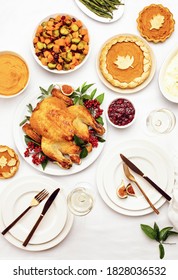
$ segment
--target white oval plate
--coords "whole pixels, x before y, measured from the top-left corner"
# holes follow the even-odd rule
[[[154,144],[154,143],[143,140],[138,140],[134,139],[136,140],[122,142],[120,143],[116,146],[111,149],[108,153],[104,155],[99,164],[97,171],[97,178],[96,176],[98,190],[102,199],[110,208],[118,213],[125,215],[132,216],[140,216],[148,214],[154,211],[151,207],[149,207],[144,209],[136,210],[131,210],[123,208],[114,203],[107,194],[105,188],[103,177],[107,169],[108,160],[112,160],[110,159],[117,153],[119,158],[119,154],[122,153],[128,149],[137,149],[140,147],[144,147],[148,149],[153,150],[160,156],[166,165],[167,167],[168,180],[166,188],[166,193],[170,194],[174,185],[174,167],[172,162],[167,154],[159,147]],[[165,203],[166,199],[162,196],[161,197],[155,204],[155,207],[158,209]],[[162,176],[162,170],[160,170],[160,176]]]
[[[86,15],[95,20],[100,22],[107,23],[111,23],[116,21],[120,19],[124,13],[125,8],[125,0],[122,0],[122,2],[124,5],[119,5],[117,11],[116,9],[113,13],[113,19],[104,18],[96,15],[96,14],[91,11],[83,4],[78,0],[75,0],[75,1],[78,6]]]
[[[50,194],[55,190],[54,183],[51,179],[40,177],[25,177],[16,179],[10,182],[7,187],[10,191],[6,195],[3,200],[2,209],[1,207],[3,221],[6,227],[30,205],[31,201],[36,194],[45,188]],[[60,191],[50,208],[45,215],[38,228],[35,232],[30,241],[30,244],[40,244],[48,242],[57,236],[63,229],[65,225],[67,218],[67,205],[66,198],[62,190]],[[16,225],[10,229],[10,233],[17,239],[21,241],[24,241],[33,226],[40,215],[44,205],[49,196],[37,206],[29,210],[22,219],[20,219]]]
[[[108,39],[102,46],[99,51],[98,56],[96,60],[96,67],[98,76],[105,86],[112,90],[112,91],[124,94],[128,94],[137,92],[145,88],[152,80],[154,76],[156,68],[156,63],[155,56],[152,49],[151,48],[148,44],[147,41],[140,37],[136,35],[132,34],[118,34]],[[152,61],[152,65],[150,74],[149,76],[143,83],[136,87],[132,89],[124,89],[117,87],[115,87],[112,85],[105,79],[100,70],[99,63],[100,55],[101,51],[103,48],[107,43],[107,42],[116,37],[123,36],[133,36],[137,37],[141,40],[143,41],[150,51]]]
[[[172,102],[177,103],[178,103],[178,85],[177,88],[177,96],[172,95],[166,90],[165,85],[166,80],[165,77],[166,72],[169,71],[169,65],[171,62],[171,61],[176,54],[178,54],[178,46],[175,47],[170,53],[165,60],[162,65],[161,68],[159,75],[159,85],[161,92],[166,99]]]
[[[62,70],[52,70],[48,68],[49,67],[43,65],[35,54],[34,50],[33,41],[36,31],[36,30],[39,25],[45,21],[49,20],[49,19],[54,17],[58,15],[62,15],[63,16],[68,15],[76,19],[76,20],[80,20],[78,18],[70,14],[62,13],[55,13],[57,14],[53,14],[46,17],[39,22],[36,27],[32,37],[32,42],[31,47],[33,56],[37,63],[44,69],[51,73],[58,74],[65,74],[70,73],[80,68],[87,60],[89,56],[91,47],[89,42],[89,49],[88,53],[85,57],[82,62],[73,69],[67,70],[66,71]],[[83,27],[87,29],[88,31],[88,29],[83,23]],[[89,35],[90,37],[90,34]]]
[[[24,140],[24,135],[25,135],[22,129],[19,125],[24,119],[25,116],[29,115],[28,108],[25,106],[29,104],[29,103],[32,104],[33,108],[35,107],[38,101],[37,98],[40,94],[40,92],[38,95],[34,96],[29,96],[22,101],[17,108],[15,115],[13,126],[13,134],[15,142],[16,145],[21,155],[26,162],[30,165],[37,170],[46,174],[61,176],[64,176],[74,174],[79,172],[83,170],[93,163],[98,157],[102,151],[104,144],[99,142],[98,147],[93,149],[92,151],[86,158],[82,159],[82,161],[80,165],[74,164],[73,165],[70,169],[66,170],[59,167],[58,165],[51,162],[48,162],[47,166],[46,167],[44,171],[41,166],[42,165],[36,165],[32,163],[31,157],[26,157],[25,158],[24,153],[26,149],[26,144]],[[103,113],[104,126],[106,130],[106,121]],[[106,132],[103,136],[104,139],[106,139]],[[58,85],[62,83],[54,83],[52,83]]]

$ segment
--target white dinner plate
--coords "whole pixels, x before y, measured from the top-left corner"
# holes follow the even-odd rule
[[[4,236],[6,239],[8,241],[15,246],[24,250],[31,251],[41,251],[49,249],[55,246],[61,242],[62,242],[64,238],[68,235],[71,229],[73,222],[74,217],[68,209],[67,211],[67,215],[65,224],[62,230],[52,239],[47,242],[43,243],[35,244],[31,244],[29,243],[25,248],[22,244],[22,241],[21,241],[13,236],[10,231],[5,234]],[[45,180],[45,182],[49,184],[48,189],[50,185],[53,189],[54,192],[55,188],[59,187],[59,184],[58,184],[53,180],[43,176],[44,177],[39,176],[35,176],[36,180],[40,180],[40,178],[46,179]],[[4,198],[9,195],[10,189],[9,191],[9,188],[4,190],[1,194],[0,199],[0,205],[3,205]],[[4,223],[2,215],[2,208],[0,208],[0,230],[2,231],[6,226]]]
[[[12,244],[13,245],[21,249],[28,251],[42,251],[47,250],[53,247],[54,247],[64,240],[69,233],[72,227],[73,223],[74,217],[70,211],[68,211],[67,220],[65,225],[61,233],[55,237],[55,238],[50,241],[46,243],[33,245],[32,244],[28,244],[26,247],[22,246],[22,242],[17,239],[12,235],[9,232],[4,236],[6,240]],[[0,229],[2,230],[5,226],[2,219],[2,217],[0,214]],[[2,197],[0,200],[1,201],[2,201]]]
[[[152,49],[151,48],[148,44],[147,41],[140,37],[136,35],[132,34],[118,34],[108,39],[101,47],[96,60],[96,67],[98,76],[105,86],[114,91],[118,93],[127,94],[129,94],[137,92],[145,88],[152,80],[154,76],[156,68],[156,63],[155,56]],[[107,43],[107,42],[116,37],[122,36],[134,36],[139,38],[139,40],[142,40],[149,50],[151,55],[152,62],[151,71],[149,76],[143,83],[138,86],[134,88],[129,89],[125,89],[117,87],[114,86],[107,81],[102,74],[100,70],[99,63],[100,58],[100,54],[103,48]]]
[[[12,181],[6,186],[10,190],[7,195],[2,194],[4,198],[1,208],[2,213],[3,221],[6,227],[14,220],[30,205],[31,201],[35,195],[45,188],[49,192],[49,196],[54,190],[52,183],[51,185],[51,180],[46,180],[46,178],[40,177],[24,177]],[[59,193],[55,199],[53,203],[45,215],[41,222],[30,241],[30,244],[38,244],[45,243],[51,240],[59,234],[62,230],[66,222],[67,218],[67,203],[62,188]],[[27,212],[23,218],[19,220],[17,224],[10,229],[11,234],[17,239],[24,241],[33,226],[40,215],[48,196],[46,199],[37,206],[32,208]]]
[[[125,7],[125,5],[119,5],[117,10],[114,10],[113,13],[113,18],[111,19],[106,18],[102,17],[101,17],[97,15],[91,11],[83,4],[78,0],[75,0],[75,1],[78,6],[86,15],[95,20],[100,22],[107,23],[111,23],[116,21],[120,19],[124,13]],[[122,0],[122,3],[125,4],[125,0]]]
[[[126,177],[123,170],[123,162],[119,154],[114,154],[113,158],[109,159],[106,168],[107,172],[104,173],[104,177],[103,179],[105,190],[110,199],[117,205],[125,209],[132,210],[141,210],[150,207],[148,203],[145,199],[143,195],[133,182],[131,183],[135,191],[136,196],[128,196],[127,199],[122,199],[118,197],[116,191],[120,184],[123,179],[125,186],[130,182]],[[149,174],[149,177],[153,178],[162,189],[166,190],[168,181],[167,162],[163,161],[161,156],[155,149],[151,149],[147,147],[141,147],[127,148],[121,152],[137,166],[142,170],[144,174]],[[131,170],[131,172],[135,177],[137,181],[145,192],[153,204],[154,204],[161,198],[161,194],[159,193],[140,176],[136,174]]]
[[[111,162],[112,158],[116,155],[116,150],[118,155],[118,163],[119,161],[119,154],[122,153],[128,156],[127,151],[130,153],[131,150],[137,150],[142,147],[143,153],[145,149],[148,152],[150,149],[150,153],[155,153],[156,157],[154,165],[155,166],[157,160],[159,159],[158,168],[160,168],[159,182],[161,182],[161,176],[163,176],[163,172],[166,171],[167,184],[163,186],[163,187],[170,196],[174,183],[174,167],[172,162],[167,154],[159,147],[153,143],[143,140],[134,140],[130,141],[120,142],[116,147],[113,147],[109,152],[104,155],[99,164],[97,172],[97,184],[98,190],[101,196],[104,201],[110,208],[119,213],[130,216],[139,216],[148,214],[154,211],[151,207],[146,207],[142,206],[135,209],[135,204],[127,209],[127,206],[119,205],[112,200],[108,195],[106,191],[105,186],[104,177],[106,172],[109,173],[107,169],[108,167],[108,162]],[[146,175],[151,177],[152,176],[158,172],[159,169],[153,170],[153,163],[148,160],[143,160],[144,154],[142,156],[142,160],[139,158],[133,157],[134,162],[137,164],[141,163],[145,164],[140,168],[144,171],[151,171],[152,173],[151,175],[147,173]],[[159,208],[165,203],[166,199],[161,195],[159,199],[159,194],[156,194],[157,197],[154,204],[156,208]],[[145,184],[144,186],[148,190],[148,194],[152,196],[150,197],[154,200],[153,194],[155,193],[151,186]],[[142,178],[137,175],[133,172],[136,178],[136,175],[139,182],[143,183]],[[125,200],[129,199],[127,203],[132,200],[138,198],[132,197],[130,197],[125,199]],[[166,166],[166,170],[162,172],[161,168],[165,165]],[[137,201],[142,201],[141,194]],[[120,178],[118,179],[120,180],[123,174],[119,174]],[[157,183],[156,179],[152,178],[156,183]],[[110,182],[111,186],[114,182]],[[161,164],[159,167],[159,163]]]
[[[58,166],[58,165],[53,163],[49,161],[44,171],[42,167],[43,166],[33,164],[32,161],[31,157],[26,157],[25,158],[24,153],[27,147],[25,142],[24,139],[24,133],[21,126],[19,124],[24,120],[25,116],[29,116],[29,114],[27,106],[30,102],[34,109],[39,100],[37,99],[40,94],[40,89],[38,93],[34,96],[28,96],[24,99],[22,101],[17,108],[15,115],[13,126],[13,135],[15,143],[21,155],[26,162],[30,165],[37,170],[46,174],[61,176],[64,176],[74,174],[79,172],[83,170],[92,164],[98,157],[102,151],[103,147],[104,147],[104,143],[98,143],[98,147],[93,149],[91,153],[89,153],[87,157],[83,159],[80,165],[74,164],[73,165],[70,169],[63,169]],[[106,130],[106,121],[103,113],[104,126]],[[67,84],[65,82],[63,83],[53,83],[54,85],[65,84]],[[43,86],[41,87],[47,88],[49,87],[49,83],[47,86]],[[106,137],[106,132],[103,136],[104,140]]]

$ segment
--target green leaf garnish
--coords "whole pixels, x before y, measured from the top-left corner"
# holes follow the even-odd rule
[[[48,95],[48,91],[41,87],[41,86],[39,87],[40,89],[42,94],[44,95]]]
[[[39,87],[42,95],[41,95],[36,99],[43,99],[49,96],[51,96],[51,92],[54,87],[54,86],[52,83],[48,88],[47,90],[41,87],[42,86]]]
[[[74,135],[74,141],[76,144],[77,145],[81,147],[82,146],[86,143],[80,138],[76,135]]]
[[[81,92],[82,94],[86,92],[90,87],[94,85],[95,84],[88,84],[87,86],[86,81],[81,88]]]
[[[102,143],[106,141],[106,140],[99,136],[97,136],[98,141]]]
[[[101,94],[96,97],[96,100],[100,103],[101,105],[104,99],[104,93]]]
[[[85,146],[80,153],[80,157],[81,159],[86,157],[88,155],[88,151]]]
[[[91,92],[90,97],[92,99],[93,99],[97,91],[97,89],[95,89]]]
[[[164,247],[162,243],[159,244],[160,260],[161,259],[163,259],[165,255],[165,252]]]
[[[160,259],[163,259],[165,255],[165,250],[163,244],[175,244],[173,243],[165,243],[164,241],[171,235],[177,235],[178,233],[178,232],[172,231],[173,227],[166,227],[160,230],[158,226],[155,221],[154,226],[154,228],[150,227],[149,225],[145,225],[141,224],[141,228],[148,237],[152,239],[157,241],[159,244],[159,249]]]
[[[41,165],[43,169],[44,171],[46,167],[48,163],[48,161],[49,161],[47,157],[45,155],[45,159],[41,164]],[[43,154],[43,153],[42,152],[42,154]]]
[[[30,116],[25,116],[25,119],[18,125],[21,126],[27,122],[30,118]]]
[[[154,230],[156,234],[155,239],[158,241],[160,241],[160,233],[159,228],[156,222],[154,224]]]
[[[163,228],[160,232],[160,240],[165,241],[166,240],[168,236],[167,235],[170,230],[174,228],[172,227],[167,227]]]
[[[99,124],[104,125],[103,118],[101,116],[96,119],[96,120]]]
[[[29,105],[26,105],[28,109],[28,112],[32,113],[33,109],[33,108],[31,104],[27,104]]]
[[[29,142],[32,142],[37,145],[40,146],[40,143],[37,142],[31,138],[27,135],[25,135],[24,138],[26,144],[28,145]]]
[[[154,240],[156,236],[156,233],[154,229],[148,225],[142,224],[141,223],[141,228],[148,237]]]
[[[85,100],[90,100],[91,98],[91,96],[86,94],[81,97]]]
[[[77,103],[79,100],[79,96],[76,96],[74,99],[74,104],[78,104]]]

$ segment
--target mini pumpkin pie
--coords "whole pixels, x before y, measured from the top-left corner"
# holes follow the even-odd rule
[[[152,41],[155,43],[159,42],[163,42],[168,38],[169,38],[172,33],[174,29],[175,22],[173,18],[173,15],[168,8],[165,7],[160,4],[153,4],[144,8],[139,14],[137,21],[138,26],[137,27],[141,35],[147,39],[148,41]]]
[[[145,43],[140,37],[133,35],[121,35],[110,39],[104,46],[101,51],[99,60],[99,64],[100,70],[105,79],[112,85],[119,88],[124,89],[131,89],[136,87],[141,84],[147,79],[150,74],[152,63],[152,61],[149,47]]]
[[[18,169],[19,165],[19,160],[18,155],[14,152],[15,151],[7,146],[0,145],[0,179],[6,179],[11,177],[14,176]]]

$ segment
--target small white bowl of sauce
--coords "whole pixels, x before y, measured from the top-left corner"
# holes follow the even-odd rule
[[[108,107],[107,114],[107,118],[109,123],[113,126],[117,128],[125,128],[129,126],[134,122],[135,118],[135,108],[132,102],[129,100],[125,98],[118,98],[114,100],[113,100]]]

